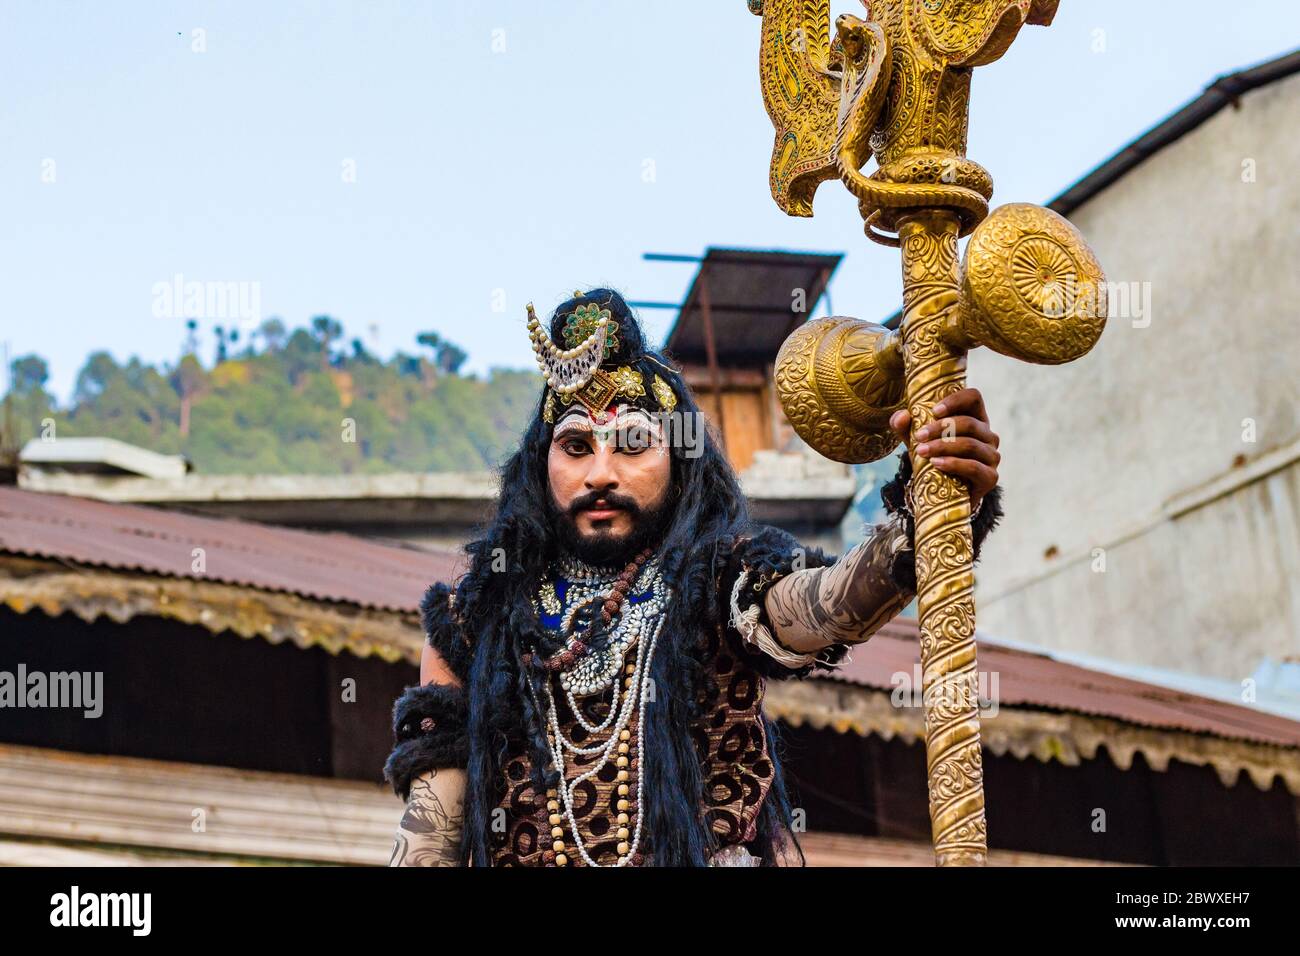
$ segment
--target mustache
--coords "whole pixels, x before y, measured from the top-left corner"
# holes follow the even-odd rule
[[[640,515],[641,509],[635,500],[629,497],[613,491],[592,491],[574,499],[566,509],[569,516],[576,519],[580,512],[594,506],[597,501],[604,501],[607,508],[627,511],[634,518]]]

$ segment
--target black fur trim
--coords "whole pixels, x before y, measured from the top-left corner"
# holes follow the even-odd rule
[[[989,491],[983,498],[979,513],[972,519],[974,561],[979,560],[982,543],[988,535],[997,525],[1004,514],[1002,506],[1002,489],[999,484]]]
[[[899,455],[899,466],[895,477],[881,488],[881,498],[886,511],[891,514],[901,514],[910,540],[915,541],[915,527],[913,517],[906,507],[905,490],[912,477],[912,468],[909,455],[904,452]],[[979,560],[982,543],[1004,515],[1002,504],[1002,487],[998,485],[985,495],[978,514],[972,519],[973,553],[974,562]],[[910,547],[896,554],[891,572],[896,584],[914,594],[917,589],[914,551]]]
[[[421,621],[428,644],[436,650],[451,671],[462,684],[466,681],[472,656],[471,646],[465,639],[452,605],[454,592],[446,583],[436,583],[426,590],[420,605]]]
[[[468,762],[467,715],[467,701],[463,688],[447,685],[430,684],[408,688],[395,704],[393,722],[395,745],[384,766],[384,776],[403,800],[407,799],[412,781],[421,774],[433,768],[466,766]],[[428,731],[421,727],[426,720],[433,722]]]
[[[730,623],[731,592],[740,574],[748,568],[750,574],[739,596],[738,603],[744,609],[756,604],[760,609],[759,623],[775,634],[764,604],[766,593],[772,584],[796,570],[828,566],[835,561],[820,548],[803,546],[790,533],[772,526],[753,524],[751,533],[731,542],[726,554],[719,582],[719,598],[722,621],[735,646],[752,668],[767,677],[784,679],[803,677],[815,669],[828,669],[841,660],[848,651],[847,645],[831,645],[820,654],[816,662],[801,668],[791,669],[745,644]]]
[[[895,477],[881,488],[881,499],[887,513],[901,515],[906,528],[908,540],[915,543],[915,527],[913,519],[906,506],[905,492],[912,473],[910,456],[904,451],[898,456],[899,464]],[[897,552],[891,570],[891,575],[898,586],[909,593],[915,594],[917,590],[913,547],[909,547]]]

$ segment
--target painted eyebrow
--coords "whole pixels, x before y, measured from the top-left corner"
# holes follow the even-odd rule
[[[552,441],[571,435],[590,435],[594,433],[589,422],[574,417],[567,420],[563,420],[556,425],[553,432]]]
[[[553,437],[559,433],[579,430],[591,433],[595,431],[607,431],[612,428],[621,432],[632,428],[653,430],[660,425],[655,416],[639,408],[619,406],[622,410],[613,416],[613,420],[598,424],[593,422],[591,416],[575,409],[571,409],[561,416],[553,428]]]
[[[618,436],[653,434],[653,430],[640,423],[634,423],[615,427],[611,429],[601,429],[602,434]],[[588,426],[577,424],[561,429],[557,428],[552,437],[552,441],[559,440],[570,437],[589,437],[595,435],[596,431]]]
[[[616,427],[611,430],[601,430],[617,440],[626,440],[629,436],[653,438],[656,433],[653,425],[639,421],[632,421]],[[582,439],[595,437],[595,430],[587,423],[576,421],[568,426],[561,423],[555,427],[551,440],[552,444],[572,438]]]

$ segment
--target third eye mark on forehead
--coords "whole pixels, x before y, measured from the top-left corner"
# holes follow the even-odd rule
[[[589,418],[571,415],[556,425],[552,438],[552,445],[572,440],[594,440],[598,443],[612,443],[617,447],[645,447],[653,443],[657,433],[654,424],[649,418],[639,415],[621,416],[617,424],[595,427]]]
[[[571,440],[598,440],[602,439],[606,442],[612,441],[621,446],[633,440],[641,444],[649,442],[653,437],[654,431],[643,423],[631,423],[613,428],[602,428],[597,431],[588,424],[573,423],[561,429],[557,429],[551,443],[556,444]]]

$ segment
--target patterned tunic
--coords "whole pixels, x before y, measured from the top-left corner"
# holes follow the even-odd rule
[[[729,641],[721,624],[705,637],[708,678],[702,695],[703,717],[693,726],[693,739],[705,779],[704,812],[721,846],[737,845],[753,839],[757,818],[773,780],[774,768],[768,753],[766,729],[761,709],[765,679],[728,646]],[[531,761],[526,753],[516,750],[505,762],[506,793],[500,804],[506,823],[504,831],[495,835],[494,866],[539,865],[551,842],[545,797],[536,793],[531,780]],[[617,785],[613,764],[608,765],[593,779],[578,785],[573,811],[589,853],[600,866],[617,862]],[[562,731],[576,743],[582,744],[589,736],[573,716],[562,694],[556,697]],[[574,756],[566,761],[566,776],[571,781],[589,769],[598,755]],[[608,701],[584,705],[588,723],[598,723],[608,715]],[[631,763],[634,774],[640,768],[635,752]],[[577,854],[570,854],[575,865],[583,865]],[[636,715],[629,729],[636,738]]]
[[[766,674],[788,676],[795,672],[744,641],[725,612],[718,621],[701,623],[699,642],[705,678],[697,700],[700,715],[690,731],[703,779],[702,812],[721,849],[740,846],[755,839],[759,814],[778,773],[768,747],[768,725],[762,710]],[[504,768],[506,791],[499,805],[505,825],[494,833],[494,865],[540,865],[553,845],[546,796],[534,790],[530,755],[521,744],[509,754]],[[742,538],[717,568],[718,607],[728,608],[734,591],[740,607],[762,606],[761,591],[791,570],[797,554],[814,566],[827,563],[819,551],[809,557],[786,533],[768,528],[757,538]],[[593,778],[576,784],[572,814],[588,853],[599,866],[618,862],[618,782],[613,764],[604,766]],[[542,625],[556,632],[575,603],[571,584],[560,575],[553,587],[543,587],[538,610]],[[590,736],[574,716],[564,694],[557,692],[555,698],[561,732],[580,747]],[[598,725],[609,715],[608,694],[578,699],[587,723]],[[590,770],[600,755],[567,754],[564,777],[571,783]],[[566,855],[573,865],[584,865],[573,846],[568,818],[564,820]],[[648,598],[643,588],[634,588],[627,599],[633,604]],[[635,748],[630,755],[633,781],[641,766]],[[844,650],[832,648],[821,659],[834,661]],[[633,798],[628,811],[634,824],[638,809]],[[630,739],[637,740],[636,715],[632,717]],[[807,672],[816,656],[799,661]],[[654,853],[652,846],[642,845],[641,857]]]
[[[750,858],[746,844],[772,832],[762,810],[783,785],[778,763],[770,749],[771,725],[761,712],[765,680],[805,676],[815,668],[835,666],[849,647],[833,643],[817,653],[803,653],[781,645],[768,618],[765,593],[775,581],[798,570],[832,563],[818,548],[803,549],[790,534],[770,526],[754,525],[737,538],[721,537],[715,542],[714,599],[685,617],[698,626],[698,643],[686,652],[703,667],[701,687],[689,731],[700,766],[699,812],[717,840],[714,865],[741,865]],[[475,646],[460,624],[450,587],[437,583],[426,592],[421,614],[428,640],[457,681],[408,688],[394,707],[395,746],[384,768],[400,798],[408,800],[414,779],[434,768],[468,766],[469,671]],[[903,455],[898,476],[881,490],[889,519],[875,530],[851,577],[830,588],[852,587],[858,600],[875,608],[869,621],[837,621],[834,610],[817,611],[819,629],[862,640],[906,604],[915,591],[910,520],[902,504],[911,466]],[[533,792],[530,752],[517,742],[502,764],[501,797],[491,821],[490,852],[494,865],[539,865],[555,850],[546,796]],[[602,866],[619,861],[619,812],[637,820],[634,793],[623,798],[632,804],[620,810],[616,768],[611,766],[572,788],[573,821],[560,814],[565,854],[571,865],[584,865],[581,853],[571,853],[573,823],[593,861]],[[975,554],[1002,514],[998,487],[988,494],[972,524]],[[561,693],[555,693],[556,720],[563,735],[580,748],[588,736]],[[567,595],[558,584],[539,612],[543,625],[559,625]],[[588,724],[600,725],[610,706],[600,693],[578,698]],[[565,758],[565,781],[575,781],[603,756],[567,754]],[[652,840],[644,839],[629,862],[655,862]],[[659,673],[678,674],[689,662],[660,660]],[[629,751],[631,782],[639,778],[639,753]],[[627,729],[630,744],[638,739],[635,713]],[[840,595],[827,595],[832,608],[840,606]],[[646,710],[648,722],[657,718],[652,703]],[[634,644],[624,652],[632,660],[639,650]],[[635,603],[643,596],[634,588],[628,600]]]
[[[719,539],[713,572],[714,600],[686,616],[698,627],[697,642],[689,653],[702,667],[695,712],[689,731],[700,767],[699,813],[714,834],[720,855],[713,860],[739,866],[749,859],[746,846],[759,836],[761,812],[772,793],[783,785],[778,764],[769,746],[771,726],[761,710],[766,680],[804,676],[816,667],[834,666],[849,648],[835,643],[816,654],[800,654],[782,646],[773,634],[764,601],[769,586],[798,569],[832,563],[818,548],[802,548],[796,539],[780,529],[759,525],[737,538]],[[572,837],[575,830],[596,865],[618,863],[620,842],[630,842],[620,827],[634,831],[639,815],[635,785],[641,774],[636,712],[628,724],[629,793],[620,796],[616,768],[611,761],[589,780],[577,782],[603,755],[564,752],[564,777],[572,785],[572,822],[566,810],[547,809],[547,794],[536,794],[532,779],[532,752],[522,739],[511,744],[502,765],[501,796],[490,823],[492,865],[542,865],[555,858],[550,814],[560,812],[563,850],[569,865],[585,865]],[[415,776],[433,766],[466,766],[465,710],[470,688],[429,685],[409,690],[394,710],[397,744],[385,772],[404,799]],[[429,641],[459,680],[466,681],[473,648],[460,627],[447,585],[434,585],[422,606]],[[590,739],[552,676],[556,721],[563,735],[580,748],[610,739],[607,731]],[[556,579],[553,591],[542,587],[537,608],[543,627],[558,628],[571,608],[566,583]],[[609,715],[611,689],[574,697],[587,723],[598,726]],[[680,643],[664,642],[656,652],[656,673],[682,674],[688,662],[663,661],[659,656]],[[654,862],[654,840],[645,833],[630,859],[633,864]],[[647,598],[642,578],[627,596],[631,605]],[[634,643],[624,651],[628,662],[636,660],[639,648]],[[656,704],[646,703],[646,720],[656,720]],[[619,812],[628,813],[629,820],[619,824]]]

